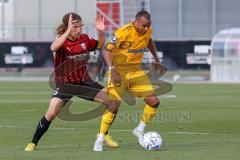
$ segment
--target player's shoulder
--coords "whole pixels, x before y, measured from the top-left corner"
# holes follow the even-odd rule
[[[132,23],[127,23],[129,24],[126,24],[118,29],[117,32],[121,34],[122,33],[123,34],[127,34],[125,33],[131,32],[131,31],[133,28]]]
[[[80,37],[78,38],[82,40],[83,39],[89,39],[89,36],[87,34],[83,33],[81,33]]]
[[[122,31],[123,31],[127,32],[132,30],[133,28],[133,27],[132,23],[129,23],[123,26],[122,27]]]
[[[84,41],[89,41],[93,39],[94,41],[95,39],[84,33],[81,33],[80,37],[78,38],[78,42],[84,42],[82,41],[86,42]]]

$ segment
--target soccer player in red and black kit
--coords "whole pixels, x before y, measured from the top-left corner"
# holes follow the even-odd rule
[[[102,86],[90,78],[87,72],[87,65],[89,53],[97,48],[102,48],[104,44],[105,40],[105,32],[104,18],[98,17],[95,22],[96,28],[98,32],[98,40],[88,37],[89,36],[81,32],[82,22],[81,18],[78,14],[74,13],[68,13],[63,17],[62,22],[57,29],[58,36],[55,41],[51,44],[51,49],[54,53],[55,69],[55,89],[53,93],[52,98],[50,101],[49,107],[46,113],[40,121],[37,127],[34,135],[31,142],[26,146],[25,151],[34,151],[39,141],[42,136],[48,129],[51,123],[59,112],[61,107],[63,107],[74,95],[88,100],[95,101],[102,103],[109,107],[110,103],[106,89]],[[113,147],[118,147],[118,144],[114,141],[112,139],[110,135],[105,136],[105,141],[108,146]]]

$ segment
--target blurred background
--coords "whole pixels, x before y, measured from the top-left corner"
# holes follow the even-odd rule
[[[157,48],[159,57],[164,65],[168,68],[168,72],[163,78],[172,81],[190,81],[217,82],[240,83],[240,0],[0,0],[0,79],[5,80],[24,80],[28,79],[47,80],[49,75],[53,70],[53,55],[50,50],[49,46],[56,36],[56,28],[61,22],[61,18],[68,12],[76,12],[82,16],[84,25],[83,31],[96,39],[96,32],[94,26],[94,20],[97,14],[105,17],[107,28],[106,36],[108,40],[117,28],[134,20],[135,14],[140,10],[144,9],[150,12],[152,17],[152,27],[154,31],[152,36]],[[99,80],[105,80],[106,67],[102,60],[102,50],[91,53],[90,61],[90,72]],[[148,64],[152,62],[151,54],[147,52],[144,57],[143,63]]]

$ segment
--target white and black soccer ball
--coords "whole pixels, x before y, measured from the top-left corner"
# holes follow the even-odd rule
[[[143,141],[143,145],[146,150],[159,150],[162,145],[162,138],[159,133],[155,132],[148,132],[144,134]]]

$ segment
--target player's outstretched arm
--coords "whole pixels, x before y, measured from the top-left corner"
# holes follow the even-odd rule
[[[102,17],[98,16],[95,20],[95,25],[97,30],[98,38],[98,44],[97,48],[103,48],[105,41],[105,30],[104,17]]]
[[[119,74],[115,68],[116,67],[112,65],[112,52],[106,49],[105,48],[103,52],[104,58],[104,59],[106,63],[109,67],[111,73],[110,82],[115,83],[121,83],[121,79]]]
[[[156,69],[160,71],[161,73],[161,75],[164,71],[164,69],[160,62],[159,58],[158,57],[156,47],[152,39],[153,38],[151,38],[148,43],[148,46],[147,46],[149,50],[153,56],[155,60],[155,65],[154,63],[155,69]]]
[[[155,60],[156,63],[160,63],[159,59],[157,55],[157,52],[156,47],[152,39],[153,38],[151,38],[148,43],[148,46],[147,46],[149,50],[153,56]]]

